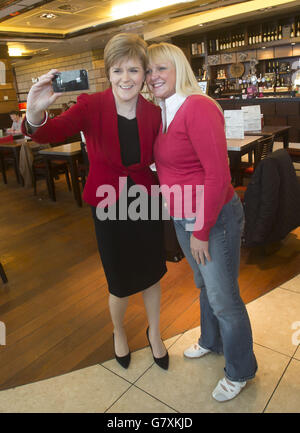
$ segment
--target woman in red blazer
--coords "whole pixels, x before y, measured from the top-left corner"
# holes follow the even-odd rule
[[[155,362],[164,369],[168,369],[168,353],[161,339],[159,326],[160,306],[160,280],[166,271],[163,243],[162,220],[142,219],[130,219],[130,207],[134,200],[127,195],[130,187],[139,188],[145,192],[150,215],[151,208],[150,189],[157,182],[149,167],[153,160],[153,143],[160,126],[160,109],[146,100],[139,94],[144,82],[147,63],[146,44],[138,35],[122,33],[112,38],[105,48],[104,57],[106,74],[112,86],[102,93],[80,95],[75,105],[61,115],[49,120],[45,111],[62,94],[54,93],[51,82],[58,71],[54,69],[40,77],[39,81],[33,85],[28,94],[26,120],[23,124],[23,131],[37,142],[60,142],[82,130],[85,137],[90,165],[89,174],[84,190],[83,198],[92,208],[99,251],[108,283],[109,295],[109,306],[114,329],[113,335],[115,355],[118,362],[125,368],[129,366],[130,354],[123,322],[130,295],[142,291],[149,323],[147,330],[147,336]],[[109,201],[104,193],[110,190],[115,192],[115,199]]]

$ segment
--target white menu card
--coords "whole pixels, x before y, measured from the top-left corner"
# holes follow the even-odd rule
[[[243,139],[244,137],[244,118],[243,111],[241,110],[224,110],[225,126],[226,139]]]
[[[241,109],[244,114],[244,130],[247,131],[260,131],[261,129],[261,109],[260,105],[253,105],[249,106],[242,106]]]

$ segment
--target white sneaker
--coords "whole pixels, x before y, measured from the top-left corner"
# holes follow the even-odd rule
[[[214,390],[212,394],[213,398],[218,401],[221,402],[227,401],[232,399],[238,395],[245,386],[246,385],[246,381],[242,382],[232,381],[228,382],[225,377],[219,381],[217,386]]]
[[[210,352],[212,351],[203,348],[197,343],[187,348],[184,352],[184,356],[188,358],[199,358],[205,355]]]

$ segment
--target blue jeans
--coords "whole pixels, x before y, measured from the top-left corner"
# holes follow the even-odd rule
[[[238,281],[241,235],[244,223],[244,215],[242,205],[236,193],[231,201],[224,205],[218,217],[216,224],[211,228],[209,238],[209,251],[211,258],[211,262],[206,261],[205,265],[198,265],[191,253],[190,247],[191,227],[195,220],[189,219],[174,219],[174,223],[178,240],[189,263],[193,270],[196,286],[201,289],[200,297],[201,319],[201,336],[199,340],[199,345],[216,353],[224,353],[225,361],[225,375],[229,380],[242,381],[253,378],[257,369],[257,364],[253,349],[252,331],[246,307],[240,296]]]

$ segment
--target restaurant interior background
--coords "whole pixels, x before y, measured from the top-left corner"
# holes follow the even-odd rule
[[[238,109],[244,105],[260,105],[266,126],[289,126],[289,146],[300,150],[300,1],[266,0],[185,1],[155,0],[150,1],[111,0],[0,0],[0,129],[10,128],[11,122],[8,113],[12,110],[25,110],[27,93],[37,78],[53,67],[60,70],[87,69],[91,93],[105,90],[109,84],[104,74],[103,51],[106,42],[115,34],[122,32],[138,32],[149,43],[163,41],[175,43],[183,49],[199,81],[207,84],[207,92],[218,100],[224,109]],[[7,285],[0,282],[0,320],[7,325],[6,346],[0,346],[0,390],[5,390],[95,365],[113,358],[111,336],[112,328],[107,307],[107,296],[105,278],[98,255],[89,207],[85,204],[77,205],[62,176],[55,180],[56,201],[50,200],[45,180],[38,182],[36,196],[31,189],[18,185],[12,166],[7,168],[7,185],[0,179],[0,259],[8,279]],[[296,276],[300,268],[300,231],[298,227],[274,250],[242,248],[240,284],[242,297],[247,304]],[[198,292],[193,283],[193,277],[184,258],[178,263],[168,262],[169,272],[162,282],[162,337],[167,339],[199,326]],[[134,296],[127,313],[126,325],[132,351],[145,347],[146,320],[140,297]],[[76,99],[80,92],[64,94],[50,109],[51,115],[58,115],[63,104]],[[275,148],[283,146],[282,138],[278,137]]]

